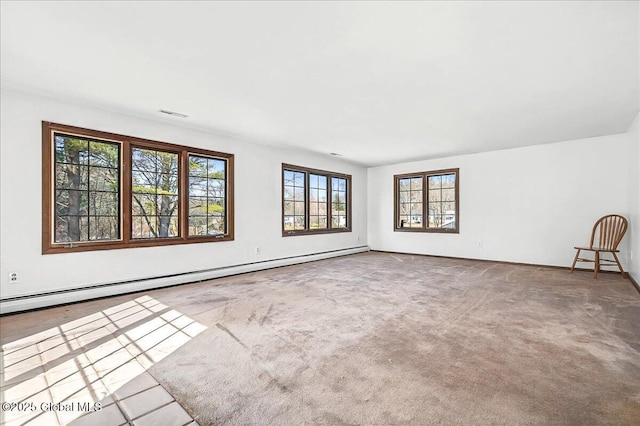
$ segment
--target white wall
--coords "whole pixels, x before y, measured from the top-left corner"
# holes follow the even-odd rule
[[[0,215],[1,219],[0,264],[0,288],[2,298],[178,273],[366,245],[366,169],[336,159],[298,151],[272,148],[161,123],[143,120],[101,110],[66,103],[2,88],[0,131]],[[138,248],[63,254],[41,255],[41,124],[42,120],[231,153],[235,154],[235,241],[146,248]],[[352,174],[353,203],[353,232],[282,238],[281,231],[281,162]],[[7,284],[9,271],[19,272],[20,283]],[[260,247],[261,255],[255,255],[255,247]]]
[[[369,169],[368,182],[368,225],[369,245],[372,250],[379,250],[562,266],[570,266],[575,252],[572,246],[587,244],[593,224],[600,216],[610,213],[627,214],[628,205],[627,162],[623,159],[627,149],[627,137],[622,134],[573,141],[379,167]],[[460,167],[460,234],[407,233],[393,231],[393,174]],[[629,252],[626,241],[622,246],[621,261],[626,265]]]
[[[628,151],[627,155],[628,163],[628,179],[629,185],[628,194],[629,206],[628,208],[630,225],[629,232],[629,246],[633,254],[628,267],[630,273],[636,282],[640,283],[640,114],[638,114],[627,134],[628,138]]]

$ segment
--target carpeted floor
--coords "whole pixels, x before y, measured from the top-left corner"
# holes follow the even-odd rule
[[[589,272],[485,262],[372,252],[182,286],[89,302],[0,318],[2,346],[135,300],[158,301],[155,311],[110,329],[114,336],[128,336],[127,349],[200,425],[229,424],[376,424],[556,424],[561,425],[640,424],[640,292],[618,274],[601,274],[596,282]],[[202,328],[169,348],[166,337],[147,347],[135,340],[133,329],[170,313],[180,315]]]

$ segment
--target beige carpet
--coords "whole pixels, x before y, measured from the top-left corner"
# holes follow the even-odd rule
[[[115,335],[129,336],[149,320],[176,313],[206,328],[161,351],[162,341],[149,349],[157,352],[146,356],[140,342],[123,342],[138,348],[139,358],[150,374],[201,424],[530,424],[640,424],[640,293],[618,274],[602,274],[596,282],[588,272],[573,272],[557,269],[373,252],[211,281],[0,318],[3,345],[146,295],[161,305],[153,314],[134,319],[110,331]]]

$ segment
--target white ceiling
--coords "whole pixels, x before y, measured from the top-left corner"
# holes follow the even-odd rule
[[[376,165],[591,137],[626,132],[639,109],[639,23],[638,2],[370,2],[1,2],[1,73],[2,85],[188,127],[237,136],[259,143],[296,147],[321,153],[340,152],[346,160],[363,165]],[[159,108],[189,114],[188,119],[160,115]]]

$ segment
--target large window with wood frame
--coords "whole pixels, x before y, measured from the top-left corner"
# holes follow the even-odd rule
[[[459,168],[442,170],[394,175],[395,200],[394,231],[458,233],[460,216],[459,207]]]
[[[233,155],[212,151],[51,123],[43,122],[43,254],[229,240],[233,240]]]
[[[351,231],[351,176],[349,175],[296,166],[283,163],[282,174],[283,194],[282,198],[283,204],[282,224],[283,236],[301,235],[318,233],[345,232]]]

